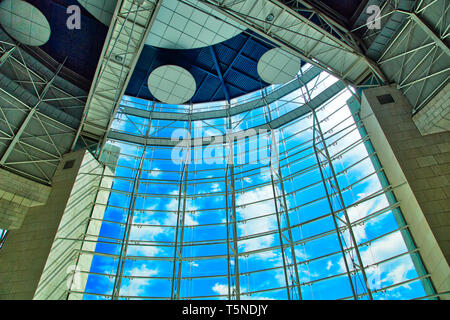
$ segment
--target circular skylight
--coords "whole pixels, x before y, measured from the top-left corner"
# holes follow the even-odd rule
[[[258,63],[257,69],[258,73],[262,80],[268,83],[273,84],[284,84],[296,77],[300,70],[301,66],[301,62],[300,58],[293,55],[280,48],[275,48],[265,53],[261,58]]]
[[[216,44],[231,38],[242,32],[245,28],[241,26],[236,22],[197,0],[187,0],[183,2],[176,0],[163,0],[160,8],[147,39],[146,44],[158,47],[172,49],[188,49],[204,47]]]
[[[34,6],[22,0],[5,0],[0,3],[0,22],[5,30],[10,35],[16,40],[26,45],[33,46],[40,46],[44,44],[49,40],[51,32],[49,23],[44,15]]]
[[[188,71],[181,67],[173,65],[166,65],[156,68],[150,75],[148,81],[148,87],[153,96],[160,101],[167,104],[182,104],[190,100],[196,92],[196,83],[194,77]]]
[[[101,22],[106,25],[109,26],[117,4],[117,0],[78,0],[79,3],[91,14]]]

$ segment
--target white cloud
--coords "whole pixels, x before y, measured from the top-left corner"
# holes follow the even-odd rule
[[[248,183],[252,183],[254,181],[249,177],[245,177],[243,180]]]
[[[303,260],[307,260],[308,258],[308,254],[307,254],[305,249],[302,245],[302,247],[296,247],[295,250],[295,254],[297,258]]]
[[[151,284],[151,279],[143,279],[137,278],[139,279],[128,280],[126,285],[123,285],[120,290],[120,294],[123,296],[140,296],[145,295],[145,292]],[[126,272],[127,276],[138,276],[147,277],[156,276],[158,273],[157,269],[149,269],[145,263],[139,267],[136,267]]]
[[[333,264],[331,260],[329,260],[327,264],[327,267],[326,268],[328,271],[332,268]]]
[[[250,219],[274,213],[275,209],[273,198],[273,193],[271,185],[249,191],[248,191],[238,196],[236,201],[239,206],[243,205],[243,207],[238,208],[238,213],[242,219]],[[275,230],[277,226],[276,216],[271,216],[257,219],[249,220],[245,224],[241,223],[239,225],[240,232],[246,235],[250,235]],[[274,243],[275,236],[274,234],[242,241],[241,244],[245,251],[251,251],[269,247]],[[255,255],[262,259],[267,259],[274,258],[275,254],[272,252],[266,252]],[[264,199],[269,199],[266,201],[255,203],[253,203]]]
[[[193,203],[193,199],[187,199],[186,201],[185,226],[194,226],[198,225],[198,223],[195,219],[194,213],[192,212],[197,210],[198,209]],[[174,197],[176,198],[171,199],[169,203],[167,204],[166,209],[166,210],[173,211],[178,211],[178,207],[179,201],[178,197]],[[165,225],[176,226],[177,220],[177,214],[172,214],[162,222]],[[179,191],[174,191],[169,194],[173,195],[177,195]]]
[[[211,186],[211,192],[220,192],[221,190],[220,185],[217,183],[213,183]]]
[[[159,177],[162,173],[162,172],[159,168],[155,168],[153,169],[152,169],[149,175],[150,177],[155,178]]]
[[[399,259],[397,263],[389,270],[382,270],[387,268],[381,267],[382,271],[387,271],[387,275],[386,276],[383,280],[383,282],[387,282],[388,286],[390,284],[400,283],[405,281],[408,280],[408,276],[407,276],[409,272],[414,270],[414,265],[409,261],[409,257]],[[412,288],[407,284],[401,286],[408,289]]]
[[[408,272],[414,269],[413,264],[407,259],[411,259],[406,256],[406,257],[394,260],[392,263],[381,264],[376,267],[366,268],[366,273],[370,284],[372,288],[379,288],[382,283],[386,283],[388,285],[401,282],[406,280]],[[372,243],[369,248],[361,249],[360,247],[360,252],[364,265],[372,264],[400,254],[407,250],[402,236],[400,232],[396,232]],[[339,264],[341,272],[345,272],[345,266],[343,258],[341,258],[338,264]],[[353,265],[348,254],[347,259],[350,269]],[[382,278],[382,273],[388,273]],[[356,257],[353,258],[357,264]]]
[[[406,249],[403,239],[400,232],[397,232],[375,241],[371,243],[370,247],[363,250],[360,247],[360,252],[364,265],[376,263],[378,261],[380,261],[404,252]],[[345,271],[345,266],[342,257],[339,263],[341,271]],[[349,267],[351,267],[351,261],[349,256],[347,254],[347,260],[349,263]]]
[[[212,290],[219,295],[228,295],[228,285],[220,284],[221,283],[217,283],[213,286]]]

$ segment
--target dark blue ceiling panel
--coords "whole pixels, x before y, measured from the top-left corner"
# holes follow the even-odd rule
[[[126,92],[127,95],[150,100],[155,99],[148,89],[147,80],[151,72],[162,65],[173,64],[184,68],[192,74],[197,83],[197,91],[191,100],[192,103],[198,103],[222,100],[226,100],[228,94],[230,99],[246,94],[270,85],[260,79],[257,72],[257,63],[263,54],[276,46],[259,38],[256,34],[246,31],[228,40],[210,47],[186,50],[176,50],[157,48],[146,45],[136,67]],[[215,63],[215,58],[217,60],[218,70]]]
[[[55,60],[61,63],[67,57],[65,66],[87,79],[91,82],[95,72],[108,29],[108,28],[91,15],[81,5],[81,29],[76,29],[70,30],[67,26],[67,20],[70,16],[67,13],[67,7],[71,5],[79,5],[78,1],[74,0],[29,0],[27,1],[39,9],[45,16],[50,23],[51,31],[51,36],[49,41],[44,45],[40,47]]]

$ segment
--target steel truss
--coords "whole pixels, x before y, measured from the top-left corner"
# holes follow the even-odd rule
[[[407,17],[401,30],[389,44],[377,62],[385,72],[390,81],[397,83],[398,87],[408,99],[413,107],[413,115],[419,111],[443,88],[448,84],[450,73],[450,52],[447,39],[450,33],[448,22],[450,18],[450,8],[447,0],[421,0],[413,12],[395,9],[388,14],[399,13]],[[439,15],[439,19],[434,18]]]
[[[277,224],[282,257],[285,280],[288,300],[294,299],[296,292],[298,300],[302,300],[302,295],[295,248],[293,242],[292,230],[289,215],[289,208],[287,202],[283,177],[280,164],[278,145],[277,134],[270,125],[272,118],[270,106],[266,103],[264,111],[271,137],[270,158],[270,173],[274,204],[276,212]]]
[[[373,301],[373,297],[369,287],[368,280],[363,262],[359,251],[359,247],[353,231],[352,223],[349,217],[333,163],[333,159],[330,155],[325,137],[319,119],[318,120],[316,109],[310,108],[313,120],[313,148],[316,159],[322,180],[323,187],[325,191],[328,203],[332,216],[343,258],[350,286],[355,300],[361,295],[357,291],[357,282],[360,271],[363,279],[363,293],[368,295],[369,299]],[[342,210],[344,219],[340,218],[336,211]],[[340,230],[339,223],[343,224],[345,229]],[[349,236],[346,242],[345,238],[345,232],[348,232]],[[310,96],[309,89],[305,87],[307,96]],[[328,179],[326,169],[327,167],[331,176]],[[350,256],[351,262],[350,266],[346,256]],[[352,273],[356,274],[355,282],[352,278]],[[337,209],[333,206],[337,201]],[[357,258],[357,263],[354,258],[354,253]],[[349,269],[354,268],[356,272]]]
[[[375,63],[368,58],[360,47],[361,41],[345,27],[306,1],[277,1],[273,0],[265,1],[230,1],[201,0],[205,4],[280,46],[287,51],[298,56],[304,60],[329,72],[340,79],[355,85],[362,85],[368,78],[380,84],[386,80],[385,76]],[[305,13],[309,14],[309,18],[316,16],[322,22],[318,25],[306,18]],[[270,13],[273,15],[273,21],[267,21],[266,15]]]
[[[109,30],[101,55],[84,111],[81,125],[77,133],[77,138],[84,135],[100,142],[98,157],[100,158],[106,142],[107,136],[112,124],[114,116],[118,109],[122,98],[149,33],[161,3],[159,0],[143,0],[139,1],[127,0],[118,0]],[[76,148],[74,142],[72,149]]]
[[[351,222],[349,225],[343,223],[334,230],[328,230],[316,236],[307,237],[297,241],[293,241],[291,244],[294,248],[310,241],[313,241],[318,238],[333,234],[344,234],[350,229],[367,222],[376,217],[397,207],[399,203],[395,203],[356,221]],[[281,270],[290,274],[289,270],[293,270],[304,264],[319,260],[326,257],[340,254],[345,257],[354,254],[355,248],[350,245],[337,252],[329,253],[325,255],[299,262],[287,261],[282,265],[267,269],[255,271],[256,272],[263,272],[267,270]],[[226,275],[196,276],[198,277],[184,276],[177,271],[174,282],[174,277],[121,275],[122,278],[131,280],[136,279],[160,279],[171,280],[172,284],[177,283],[179,288],[180,281],[189,281],[194,279],[217,278],[231,277],[230,272]],[[146,261],[168,261],[176,265],[182,262],[187,262],[193,259],[192,257],[184,257],[182,255],[174,257],[142,257],[128,256],[124,258],[131,261],[137,260]],[[345,207],[339,208],[334,207],[334,212],[327,214],[326,217],[332,215],[342,220],[338,215],[345,215],[346,210],[361,203],[379,195],[383,195],[393,189],[389,186],[388,188],[378,191],[373,194],[366,197],[358,202]],[[266,248],[255,252],[238,252],[236,262],[239,258],[243,258],[250,254],[256,254],[264,251],[268,251],[278,249],[289,249],[290,245],[286,238],[286,241],[281,242],[279,246]],[[173,247],[173,242],[160,242],[139,240],[141,241],[132,241],[128,246],[148,246]],[[396,287],[416,281],[429,279],[429,274],[423,274],[416,278],[412,279],[380,289],[371,291],[372,294]],[[327,279],[331,279],[359,272],[357,269],[334,275],[323,279],[314,280],[302,283],[302,287],[314,284]],[[408,255],[417,254],[417,249],[395,256],[364,267],[368,268],[384,264],[397,258]],[[407,226],[403,226],[397,229],[370,240],[359,244],[360,247],[367,246],[378,239],[381,239],[395,232],[406,230]],[[121,246],[125,245],[124,239],[116,239],[101,237],[95,242],[115,244]],[[194,258],[197,260],[220,259],[226,259],[230,262],[230,250],[227,255],[215,256],[200,256]],[[338,190],[332,189],[326,198],[330,199],[336,199],[346,189],[351,188],[351,184],[345,188]],[[298,225],[291,225],[289,229],[284,224],[281,228],[277,226],[277,230],[273,230],[273,234],[280,235],[281,232],[285,232],[285,236],[288,237],[287,230],[301,227]],[[115,255],[99,252],[91,252],[83,251],[82,254],[90,254],[118,259],[120,255]],[[319,166],[326,166],[340,155],[336,154],[329,159],[322,158],[315,168]],[[142,297],[122,295],[119,298],[130,299],[136,298],[147,299],[168,299],[170,298],[153,296],[149,297]],[[274,200],[277,204],[285,202],[281,198],[286,198],[287,194],[273,192]],[[185,196],[180,197],[181,193],[179,195],[177,216],[181,218],[183,214],[182,209]],[[180,246],[190,246],[197,245],[201,246],[205,242],[186,242],[182,240],[178,240]],[[357,291],[352,297],[343,297],[343,299],[357,298],[358,299],[366,297],[369,293]],[[291,278],[291,284],[286,283],[283,287],[270,289],[273,290],[283,289],[288,291],[293,290],[295,285]],[[223,243],[229,245],[233,240],[228,233],[227,239],[217,239],[216,244]],[[264,232],[260,234],[236,238],[236,242],[259,236],[268,235]],[[214,297],[221,297],[236,298],[236,295],[233,296],[233,285],[229,285],[228,295],[216,296]],[[332,176],[318,182],[325,181],[325,186],[335,184],[335,177]],[[247,297],[267,290],[255,290],[248,292],[242,293],[239,295]],[[175,294],[178,299],[195,299],[210,298],[211,296],[182,297]],[[317,137],[311,141],[319,141],[319,146],[323,141],[327,141],[330,137],[323,138]],[[273,215],[279,217],[283,215],[280,209],[276,209]],[[91,294],[111,299],[111,295],[95,293]],[[186,184],[186,180],[179,183],[179,187],[183,189]],[[225,224],[229,227],[233,227],[235,223],[231,223],[228,219]],[[181,231],[184,223],[180,222],[176,228]],[[88,274],[94,274],[107,277],[111,275],[86,272]],[[279,180],[283,182],[293,177],[289,176]],[[276,168],[276,160],[268,167]],[[239,276],[244,276],[248,273],[238,272]],[[174,226],[159,226],[157,227],[174,228]],[[278,170],[272,170],[275,178]],[[286,211],[298,210],[298,208],[291,208]],[[342,174],[342,172],[335,172],[335,176]],[[233,193],[242,191],[233,189]],[[362,143],[367,140],[363,140],[358,143]],[[133,224],[134,228],[139,224]],[[282,204],[278,207],[283,209]],[[196,226],[197,229],[203,226]],[[346,148],[341,152],[346,152]],[[320,127],[315,129],[319,131]],[[232,266],[229,263],[228,268]],[[347,131],[346,128],[341,130]],[[324,151],[316,151],[324,153]],[[227,212],[231,211],[231,207]],[[146,156],[144,154],[140,157]]]
[[[12,171],[49,185],[57,166],[62,158],[63,154],[67,152],[74,138],[76,126],[78,122],[72,115],[83,107],[82,96],[70,94],[67,90],[72,88],[59,75],[65,63],[60,64],[52,75],[34,60],[21,46],[9,40],[3,40],[6,36],[2,32],[0,42],[0,64],[1,72],[0,81],[1,85],[0,90],[0,165]]]

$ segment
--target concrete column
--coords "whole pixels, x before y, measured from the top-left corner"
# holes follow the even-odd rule
[[[104,210],[94,208],[98,188],[101,184],[106,187],[111,185],[102,180],[102,173],[112,175],[111,169],[105,168],[87,151],[81,150],[64,156],[55,173],[49,198],[45,205],[30,209],[20,229],[10,231],[6,242],[0,252],[0,299],[66,299],[71,277],[79,262],[77,250],[81,249],[83,236],[87,230],[97,235],[101,227],[95,224],[91,227],[88,220],[92,213],[102,219]],[[90,261],[83,261],[85,268],[90,268]],[[102,202],[108,196],[102,195]],[[86,282],[82,280],[81,285]]]
[[[47,201],[50,194],[51,188],[36,182],[27,179],[6,170],[0,168],[0,229],[9,230],[16,230],[20,228],[24,220],[29,208],[44,205]]]
[[[424,135],[448,131],[450,131],[450,83],[448,83],[427,105],[416,114],[414,115],[413,119],[416,125],[420,132]]]
[[[408,101],[399,90],[392,86],[385,86],[364,91],[361,106],[361,117],[389,181],[395,188],[394,193],[399,202],[406,221],[437,291],[441,293],[450,291],[450,272],[448,262],[450,258],[450,132],[443,132],[422,136],[412,118],[412,108]]]

